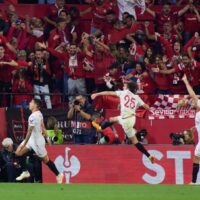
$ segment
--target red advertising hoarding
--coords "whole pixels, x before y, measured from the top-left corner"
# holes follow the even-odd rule
[[[147,148],[157,159],[155,164],[151,164],[149,160],[139,152],[137,151],[135,147],[131,145],[113,146],[81,145],[74,145],[66,146],[52,146],[48,147],[49,156],[55,163],[59,170],[63,172],[65,176],[64,183],[112,183],[135,184],[183,184],[191,182],[192,159],[194,148],[193,146],[148,146]],[[49,170],[47,166],[43,166],[43,181],[46,183],[55,183],[55,176]],[[199,176],[197,180],[200,180]]]

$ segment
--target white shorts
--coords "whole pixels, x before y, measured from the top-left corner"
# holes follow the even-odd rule
[[[118,116],[118,119],[119,123],[122,127],[124,131],[128,138],[130,138],[134,136],[135,136],[136,132],[136,129],[132,128],[135,126],[136,118],[135,116],[134,116],[124,119],[123,120],[121,116]]]
[[[195,156],[200,157],[200,142],[198,142],[198,144],[196,146],[194,154]]]
[[[41,142],[43,143],[37,144],[33,143],[32,141],[28,141],[27,145],[26,143],[26,148],[30,149],[28,150],[33,150],[38,157],[43,158],[47,155],[47,151],[45,147],[45,143]],[[25,142],[23,141],[21,144],[22,144]]]

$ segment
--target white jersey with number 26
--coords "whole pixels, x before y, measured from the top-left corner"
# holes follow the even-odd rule
[[[138,107],[142,106],[143,104],[144,106],[144,103],[142,99],[137,95],[133,94],[131,91],[127,90],[122,90],[124,91],[116,91],[117,96],[120,98],[120,109],[122,118],[126,118],[132,116],[130,115],[135,115],[135,113]]]

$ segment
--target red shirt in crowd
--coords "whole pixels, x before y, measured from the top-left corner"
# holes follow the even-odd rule
[[[168,22],[172,22],[173,26],[175,24],[178,18],[178,13],[176,12],[172,12],[167,15],[165,15],[161,12],[157,13],[156,14],[156,19],[155,17],[157,24],[157,29],[159,30],[156,30],[160,33],[163,33],[163,29],[164,23]]]
[[[113,56],[112,56],[110,52],[107,52],[105,51],[101,53],[95,53],[94,56],[95,75],[95,83],[98,84],[103,84],[105,83],[103,78],[106,74],[108,71],[110,66],[115,60]]]
[[[170,84],[169,75],[167,75],[159,73],[154,73],[154,81],[156,85],[156,89],[165,90],[169,90],[170,88]],[[155,68],[157,68],[157,65],[155,64],[150,64],[146,67],[148,67],[148,69]]]
[[[0,65],[0,81],[4,82],[5,83],[11,83],[12,78],[12,76],[13,78],[12,73],[15,69],[15,67],[8,65]],[[3,56],[5,57],[0,58],[0,62],[9,62],[11,61],[10,57],[9,57],[6,55]]]
[[[142,79],[140,79],[141,88],[144,92],[144,94],[153,94],[155,89],[155,84],[154,82],[147,71],[145,71],[141,74],[139,74],[135,71],[131,71],[133,72],[131,74],[136,78],[138,78],[139,75],[140,77],[143,73]]]
[[[27,100],[28,102],[31,101],[32,97],[32,95],[27,95],[27,93],[31,93],[33,92],[33,88],[32,84],[29,80],[25,79],[14,79],[12,87],[12,92],[15,93],[20,93],[24,95],[14,95],[13,97],[13,101],[14,105],[19,105],[21,104],[23,100]]]
[[[200,21],[199,23],[197,17],[195,13],[186,13],[184,16],[184,31],[187,32],[192,33],[192,34],[196,32],[199,32],[200,30]]]
[[[85,72],[83,68],[83,60],[85,55],[83,53],[79,52],[73,56],[70,56],[68,52],[61,53],[51,48],[47,48],[47,52],[48,51],[54,56],[64,61],[65,61],[65,66],[64,70],[66,74],[67,73],[70,78],[74,79],[85,78]]]
[[[175,69],[177,73],[180,72],[182,72],[182,74],[186,74],[187,77],[192,87],[197,86],[200,84],[200,63],[196,61],[192,61],[188,67],[186,67],[186,66],[182,64],[178,64]]]
[[[92,5],[92,26],[101,30],[105,25],[106,19],[106,14],[109,10],[113,10],[114,9],[116,5],[115,2],[107,1],[105,1],[102,5],[98,5],[95,0],[94,2],[93,0]]]

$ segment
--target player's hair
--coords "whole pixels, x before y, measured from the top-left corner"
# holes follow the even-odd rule
[[[130,81],[132,82],[128,82],[124,83],[127,85],[128,91],[129,89],[132,93],[136,94],[137,90],[138,90],[138,86],[137,83]]]
[[[36,104],[38,109],[42,108],[41,107],[41,100],[34,98],[33,100],[35,104]]]

